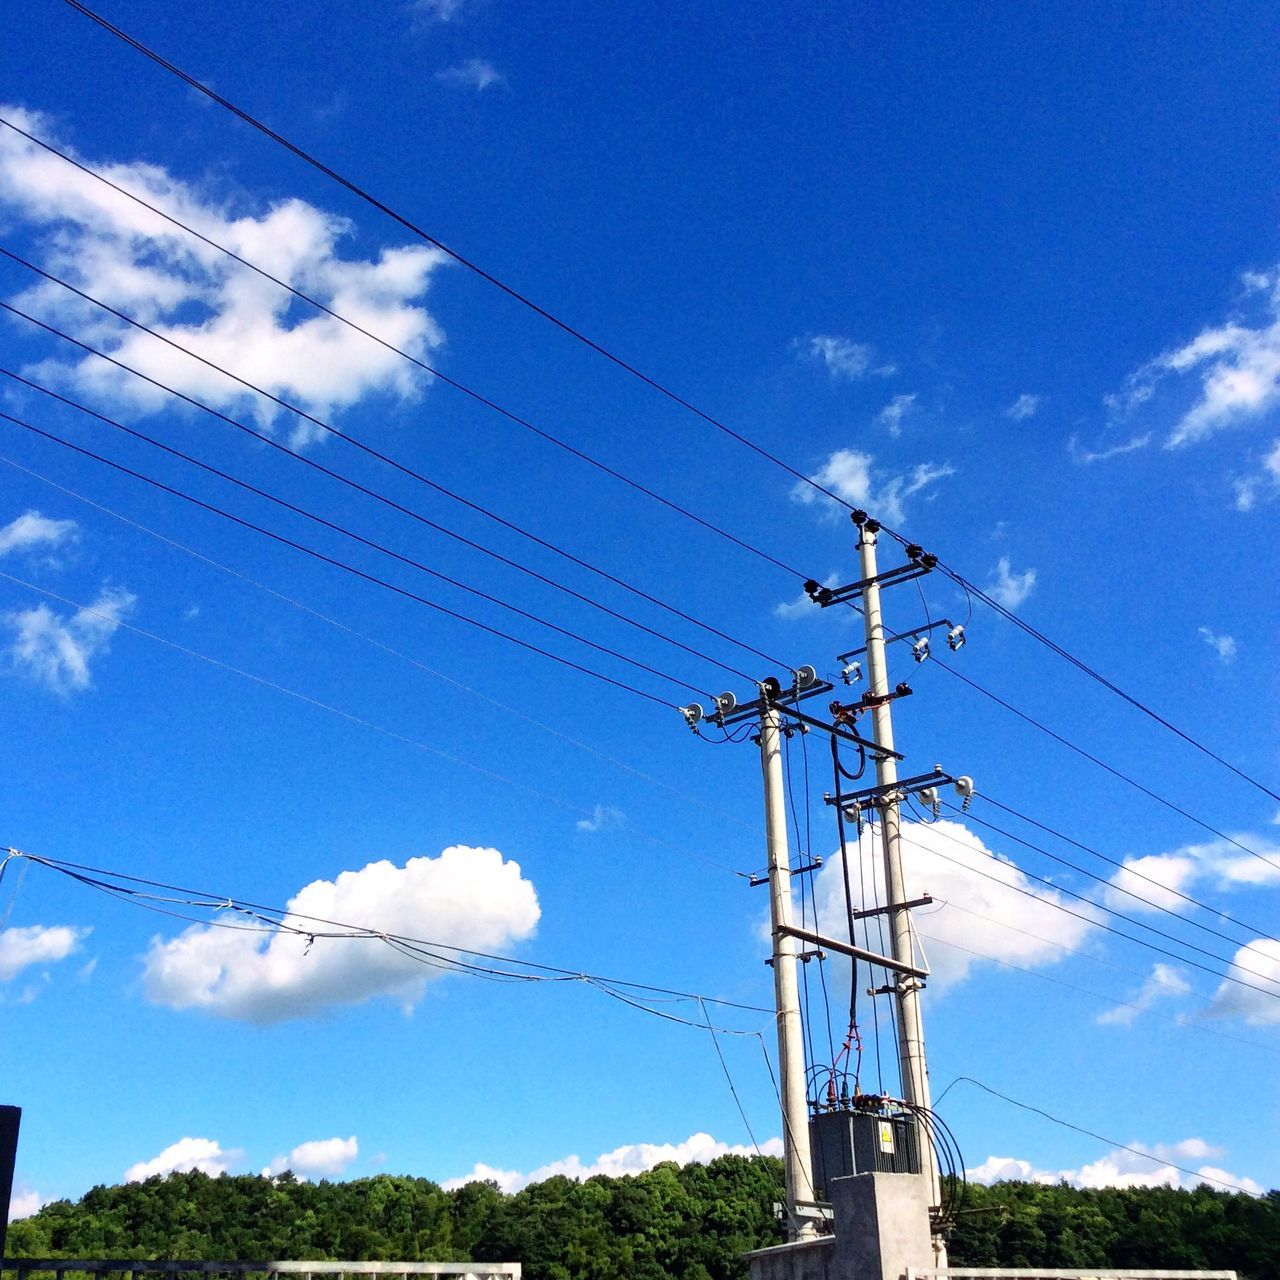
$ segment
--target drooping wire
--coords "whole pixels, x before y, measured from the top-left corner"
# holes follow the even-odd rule
[[[1180,805],[1156,792],[1137,779],[1101,759],[1077,743],[1054,730],[965,675],[948,663],[939,663],[941,669],[1063,746],[1170,810],[1218,838],[1273,867],[1280,865],[1232,836],[1193,814]]]
[[[336,470],[298,452],[193,397],[166,384],[7,302],[0,301],[0,307],[62,340],[192,406],[274,450],[450,538],[605,613],[738,676],[750,679],[747,674],[651,627],[439,523]],[[8,256],[27,268],[245,387],[282,407],[447,498],[534,543],[738,647],[781,665],[780,661],[648,594],[484,507],[465,498],[299,408],[201,356],[155,330],[140,323],[0,246],[0,255]],[[81,411],[99,416],[93,410],[7,370],[7,376]]]
[[[0,116],[0,123],[84,173],[253,272],[286,290],[297,298],[415,365],[433,377],[516,425],[734,545],[795,578],[804,579],[806,574],[733,534],[543,429],[433,366],[398,347],[330,307],[142,198],[42,139]],[[663,604],[681,617],[680,610]]]
[[[81,0],[64,0],[69,6],[186,84],[189,88],[211,100],[407,230],[615,366],[792,477],[848,510],[853,505],[822,483],[701,408],[453,248],[368,191],[181,68],[85,5]],[[1259,781],[1131,695],[940,560],[937,567],[957,584],[1088,677],[1259,791],[1280,803],[1280,792]],[[885,532],[905,546],[907,538],[882,524]]]
[[[1163,1157],[1120,1142],[1087,1129],[1054,1115],[1043,1108],[1016,1099],[968,1075],[961,1075],[952,1080],[940,1096],[935,1106],[958,1084],[965,1083],[973,1085],[994,1097],[1022,1110],[1039,1115],[1055,1124],[1103,1143],[1112,1148],[1122,1150],[1202,1181],[1215,1183],[1234,1191],[1252,1195],[1257,1194],[1238,1184],[1200,1171],[1177,1166]]]
[[[239,526],[398,595],[574,670],[666,708],[672,707],[669,702],[492,626],[407,589],[375,576],[299,542],[255,524],[226,510],[57,436],[0,410],[0,418],[47,440],[147,484]],[[554,624],[543,623],[562,634],[572,634]],[[581,637],[576,637],[591,648],[604,648]],[[630,665],[638,665],[636,661],[614,654]],[[683,687],[697,689],[680,681],[674,681]]]

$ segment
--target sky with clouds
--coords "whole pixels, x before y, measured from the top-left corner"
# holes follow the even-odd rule
[[[848,512],[798,475],[879,517],[1247,775],[1230,772],[934,573],[885,596],[891,630],[946,618],[965,646],[891,647],[904,767],[973,776],[972,805],[912,809],[905,826],[908,889],[934,899],[915,918],[934,1091],[975,1178],[1065,1178],[1080,1185],[1279,1185],[1280,869],[1276,559],[1280,510],[1280,275],[1275,138],[1257,106],[1278,88],[1262,4],[1168,14],[1092,3],[1069,12],[724,8],[666,16],[641,6],[402,0],[356,13],[230,3],[199,27],[152,0],[105,14],[384,202],[397,223],[53,0],[40,0],[0,48],[0,666],[6,845],[175,887],[148,904],[103,895],[30,859],[9,859],[0,878],[0,976],[8,1097],[25,1109],[13,1210],[178,1168],[344,1178],[384,1170],[503,1185],[778,1148],[764,917],[759,767],[751,744],[692,735],[675,707],[807,662],[834,679],[861,639],[855,614],[812,606],[800,585],[858,576]],[[787,744],[793,853],[822,864],[800,887],[806,919],[837,935],[847,927],[846,881],[864,902],[883,892],[876,833],[851,831],[843,854],[823,794],[834,777],[826,745],[810,735]],[[467,270],[444,244],[791,467],[777,468]],[[851,975],[833,957],[807,977],[811,1059],[828,1063],[845,1038]],[[894,1089],[888,1021],[861,999],[861,1086]],[[492,956],[543,964],[545,981],[506,981]],[[469,976],[440,967],[449,946],[486,957]]]

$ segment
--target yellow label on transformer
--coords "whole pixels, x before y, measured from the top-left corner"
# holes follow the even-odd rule
[[[893,1154],[895,1150],[893,1128],[892,1124],[886,1121],[881,1121],[878,1126],[879,1132],[879,1144],[882,1152]]]

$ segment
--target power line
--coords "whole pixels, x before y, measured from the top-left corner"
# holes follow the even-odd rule
[[[714,808],[705,798],[683,790],[666,781],[532,716],[528,712],[485,693],[432,666],[185,544],[167,536],[1,453],[0,462],[91,508],[291,607],[492,706],[506,715],[513,716],[605,762],[685,801],[707,809],[723,820],[754,829],[753,825],[733,813]],[[647,840],[686,852],[649,833],[636,832]],[[735,870],[734,874],[748,879],[748,873]]]
[[[476,513],[715,636],[770,662],[777,663],[776,659],[578,557],[524,528],[465,498],[285,400],[230,371],[1,246],[0,254],[235,382],[295,414],[333,436]],[[745,679],[746,674],[607,606],[438,523],[339,472],[301,454],[217,410],[8,303],[0,302],[0,306],[30,323],[197,408],[307,466],[326,475],[451,538],[621,620]],[[46,389],[29,382],[37,391]]]
[[[0,579],[121,628],[135,635],[354,724],[450,762],[584,817],[592,818],[594,812],[437,747],[347,711],[278,682],[251,672],[131,623],[124,619],[0,570]],[[633,833],[646,841],[743,879],[750,879],[747,873],[644,831],[632,828]],[[10,460],[0,455],[0,460],[13,465]],[[539,726],[555,733],[549,726]],[[306,606],[297,605],[310,613]],[[201,558],[200,553],[189,552]]]
[[[1109,764],[1070,739],[1062,735],[965,675],[949,663],[943,662],[938,667],[1060,744],[1174,812],[1208,832],[1273,867],[1280,865],[1153,790],[1123,771]]]
[[[1106,877],[1099,875],[970,812],[968,817],[982,826],[1091,880],[1112,891],[1123,894],[1135,901],[1212,935],[1237,947],[1247,944],[1250,940],[1231,936],[1203,923],[1182,915],[1174,908],[1153,900]],[[1185,894],[1178,894],[1188,903],[1225,919],[1230,917]],[[1070,842],[1112,865],[1127,871],[1123,864],[1074,841]],[[1163,891],[1164,886],[1149,876],[1133,873]],[[1016,817],[1023,817],[1009,807],[990,801],[998,807]],[[1241,922],[1242,929],[1250,927]]]
[[[657,392],[807,485],[842,503],[837,495],[753,441],[697,406],[643,371],[432,235],[419,225],[253,116],[77,0],[65,0],[70,6],[122,41],[284,148],[474,274]]]
[[[1188,957],[1127,933],[1094,917],[1084,914],[989,873],[935,849],[930,849],[932,855],[1041,904],[1140,946],[1271,998],[1280,998],[1280,990],[1270,991]],[[1244,972],[1253,972],[1191,944],[1086,897],[1052,881],[1015,866],[1015,870],[1026,878],[1140,928],[1145,929],[1176,944],[1196,951]],[[1266,975],[1258,975],[1279,988],[1280,983]],[[985,853],[989,860],[998,861],[994,854]]]
[[[1229,921],[1268,940],[1280,941],[1268,934],[1263,928],[1212,906],[1182,891],[1166,885],[1154,878],[1077,840],[1006,805],[988,795],[980,795],[980,799],[1044,832],[1057,838],[1119,869],[1129,875],[1145,881],[1154,887],[1225,921]],[[975,820],[1031,849],[1053,857],[1040,847],[975,816]],[[1069,863],[1063,863],[1098,881],[1119,889],[1118,885],[1074,866]],[[1219,933],[1224,940],[1237,941]],[[1144,898],[1149,905],[1159,906]]]
[[[118,421],[0,368],[0,372],[120,431],[127,435],[302,517],[471,595],[492,603],[644,671],[692,692],[701,692],[700,688],[591,640],[510,603],[491,593],[472,586],[302,507],[125,425]],[[57,436],[41,433],[58,443],[67,444]],[[19,425],[28,426],[18,419],[9,418]],[[149,482],[149,478],[131,472]]]
[[[706,530],[794,577],[803,580],[807,575],[760,548],[562,439],[425,361],[400,348],[299,289],[209,237],[39,138],[0,116],[0,123],[151,212],[308,304],[408,361],[438,380],[519,427]],[[681,617],[680,611],[655,600]]]
[[[1049,1121],[1117,1149],[1125,1151],[1203,1181],[1215,1183],[1237,1192],[1252,1195],[1256,1194],[1243,1186],[1203,1172],[1184,1168],[1140,1148],[1133,1147],[1096,1133],[1058,1117],[1039,1107],[1015,1099],[970,1076],[964,1075],[955,1078],[937,1099],[938,1104],[957,1083],[968,1083],[1003,1101],[1021,1109],[1041,1116]]]
[[[134,478],[251,531],[361,579],[457,620],[628,693],[665,708],[672,706],[667,701],[473,618],[286,537],[257,525],[222,509],[55,435],[6,413],[0,412],[0,418],[72,451]]]
[[[849,510],[853,505],[816,480],[704,410],[434,236],[401,213],[185,71],[78,0],[64,0],[70,7],[231,113],[412,233],[617,367],[796,479]],[[1280,794],[1193,737],[1060,645],[941,561],[937,565],[948,577],[1088,677],[1250,785],[1279,802]],[[904,545],[907,539],[887,527],[885,531]]]
[[[538,962],[403,934],[194,889],[61,859],[55,859],[9,847],[0,851],[8,858],[26,859],[80,883],[123,900],[157,900],[146,891],[153,889],[185,896],[179,904],[199,910],[231,910],[262,922],[273,932],[290,933],[303,938],[355,938],[399,944],[404,947],[432,950],[470,959],[452,961],[459,966],[484,970],[479,960],[530,972],[524,974],[489,970],[503,976],[538,981],[540,974],[554,980],[583,981],[606,988],[622,988],[704,1005],[708,1003],[745,1012],[773,1015],[773,1009],[719,997]],[[753,1036],[759,1032],[717,1028],[721,1033]],[[708,1024],[672,1018],[702,1031]],[[644,1011],[666,1016],[646,1007]]]

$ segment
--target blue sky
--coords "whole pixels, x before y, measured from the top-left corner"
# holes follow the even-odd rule
[[[285,445],[271,447],[5,312],[3,367],[363,537],[360,544],[6,378],[0,410],[396,586],[392,592],[1,421],[0,594],[4,842],[27,853],[557,967],[761,1007],[770,1001],[762,896],[740,876],[765,860],[754,749],[695,739],[673,709],[776,668],[520,536],[514,524],[762,653],[829,672],[858,639],[855,615],[801,605],[799,579],[852,580],[857,556],[844,511],[604,360],[54,0],[11,25],[0,55],[0,115],[471,389],[790,567],[790,574],[538,438],[0,126],[0,245],[401,464],[399,471],[4,258],[0,299]],[[1267,788],[1277,789],[1276,519],[1280,503],[1280,277],[1268,9],[1083,5],[1068,11],[822,6],[796,12],[429,0],[371,5],[226,4],[208,21],[146,0],[104,14],[443,241],[795,468],[884,519]],[[1280,843],[1276,801],[1093,683],[938,574],[889,595],[890,622],[967,621],[967,646],[917,667],[899,645],[892,672],[915,687],[896,724],[909,765],[973,775],[980,794],[969,812],[909,827],[908,882],[938,900],[917,925],[933,974],[924,1009],[935,1095],[965,1075],[1100,1136],[1068,1130],[960,1082],[940,1104],[974,1174],[1276,1184]],[[25,1108],[15,1209],[170,1166],[357,1176],[385,1169],[449,1180],[487,1171],[509,1187],[550,1168],[623,1170],[778,1142],[766,1013],[709,1004],[748,1133],[707,1030],[691,1000],[635,1008],[584,982],[509,984],[438,972],[371,940],[267,938],[177,901],[158,915],[16,858],[0,883],[0,978],[8,1100]],[[794,740],[791,766],[801,846],[825,861],[805,910],[840,928],[838,842],[822,797],[831,769],[821,742]],[[681,650],[440,534],[404,507],[682,642]],[[1155,802],[937,668],[946,665],[1187,811]],[[650,695],[641,698],[423,606],[422,595]],[[654,669],[642,670],[501,608],[500,600]],[[849,973],[829,964],[836,1044]],[[863,1087],[880,1087],[865,1000]],[[997,808],[1003,804],[1114,860],[1110,864]],[[815,1056],[830,1057],[814,976]],[[319,461],[402,510],[299,462]]]

